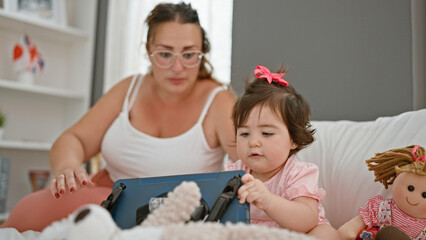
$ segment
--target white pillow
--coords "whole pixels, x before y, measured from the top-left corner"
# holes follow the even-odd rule
[[[299,160],[316,163],[320,170],[319,185],[326,190],[327,194],[323,203],[327,218],[336,229],[358,214],[359,207],[363,207],[368,199],[379,194],[390,198],[390,189],[385,191],[384,186],[380,183],[374,182],[374,173],[368,170],[365,160],[369,159],[377,153],[386,151],[395,148],[400,148],[412,145],[418,145],[426,147],[426,109],[408,112],[392,117],[381,117],[374,121],[357,122],[353,121],[312,121],[312,125],[317,131],[315,135],[316,140],[308,147],[297,154]]]

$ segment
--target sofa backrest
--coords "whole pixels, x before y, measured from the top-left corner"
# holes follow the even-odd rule
[[[419,145],[426,148],[426,109],[416,111],[406,112],[396,116],[379,118],[374,121],[357,122],[353,121],[313,121],[312,126],[316,129],[315,140],[311,145],[297,154],[299,160],[316,163],[320,170],[319,185],[326,190],[327,194],[323,204],[326,212],[326,216],[333,226],[337,228],[358,214],[358,209],[363,206],[368,199],[376,195],[381,195],[391,198],[390,189],[385,190],[383,185],[374,181],[374,173],[368,170],[365,160],[375,156],[375,154],[396,148],[400,148],[412,145]]]

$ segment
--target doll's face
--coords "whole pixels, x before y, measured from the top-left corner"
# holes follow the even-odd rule
[[[402,211],[411,216],[415,218],[426,218],[426,176],[422,176],[417,174],[404,172],[398,175],[393,184],[392,191],[392,195],[394,200],[396,204]]]

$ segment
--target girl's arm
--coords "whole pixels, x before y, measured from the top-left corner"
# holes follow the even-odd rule
[[[359,216],[359,215],[347,222],[338,229],[338,232],[343,240],[351,240],[356,239],[356,238],[361,230],[367,227],[364,222],[361,216]]]
[[[319,216],[317,200],[307,197],[299,197],[290,201],[269,191],[263,183],[263,182],[255,178],[250,174],[245,174],[242,178],[243,185],[238,192],[241,203],[247,202],[254,205],[265,212],[268,216],[282,227],[294,231],[306,233],[313,229],[318,224]]]
[[[267,215],[272,219],[278,223],[281,227],[289,229],[294,231],[306,233],[313,229],[314,227],[318,225],[319,216],[318,207],[318,201],[315,199],[307,197],[299,197],[292,200],[288,200],[282,197],[275,194],[271,193],[271,195],[266,197],[270,198],[268,206],[264,210]]]

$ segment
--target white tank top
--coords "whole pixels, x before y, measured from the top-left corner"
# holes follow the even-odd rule
[[[217,87],[210,94],[198,120],[194,126],[184,133],[176,137],[164,138],[153,137],[138,130],[132,126],[129,120],[129,112],[138,93],[143,77],[135,75],[129,87],[123,106],[122,110],[107,131],[102,142],[101,149],[102,156],[106,163],[106,167],[113,182],[119,179],[187,174],[219,171],[222,169],[222,165],[225,153],[221,147],[214,148],[210,148],[205,137],[202,125],[205,116],[214,98],[219,91],[224,90],[224,87]],[[135,89],[132,95],[131,93],[134,87]]]

